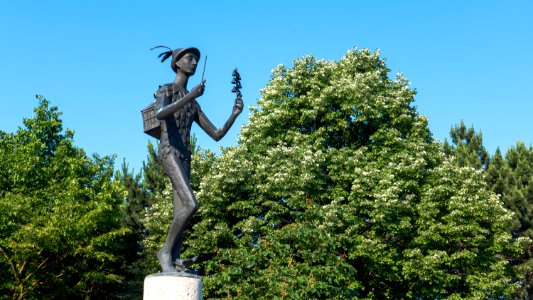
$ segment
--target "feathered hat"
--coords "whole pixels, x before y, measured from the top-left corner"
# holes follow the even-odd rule
[[[196,55],[200,58],[200,52],[197,48],[193,47],[183,48],[178,48],[174,50],[166,46],[157,46],[152,48],[149,50],[153,50],[157,48],[165,48],[169,50],[164,52],[158,55],[158,59],[162,57],[161,62],[163,62],[171,56],[172,56],[171,65],[172,70],[176,73],[177,72],[177,68],[176,63],[185,53],[192,53]]]

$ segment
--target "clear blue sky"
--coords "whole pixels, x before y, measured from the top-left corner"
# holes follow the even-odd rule
[[[32,117],[36,94],[42,94],[62,111],[65,127],[76,130],[75,143],[89,152],[102,155],[117,154],[117,168],[124,157],[137,171],[146,157],[147,135],[143,134],[140,110],[150,102],[157,85],[173,81],[173,74],[167,62],[161,64],[157,59],[158,51],[148,51],[155,45],[167,45],[173,48],[195,46],[208,56],[206,75],[206,92],[198,101],[216,126],[221,126],[230,114],[234,98],[231,92],[231,70],[237,66],[241,74],[245,106],[254,105],[270,76],[270,71],[278,64],[291,65],[294,59],[309,54],[319,58],[337,60],[353,47],[379,49],[394,74],[402,72],[417,90],[415,105],[420,113],[426,115],[435,139],[447,138],[450,127],[462,121],[482,131],[485,144],[492,155],[498,146],[504,151],[521,139],[529,146],[533,141],[533,1],[527,1],[282,1],[52,1],[0,0],[0,130],[11,132],[22,125],[22,117]],[[198,127],[194,127],[200,146],[217,150],[219,146],[235,146],[240,126],[247,122],[248,112],[246,108],[228,135],[219,143],[210,140]],[[200,81],[203,58],[196,75],[189,82],[190,87]]]

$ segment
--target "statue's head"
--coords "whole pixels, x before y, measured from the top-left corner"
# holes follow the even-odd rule
[[[171,63],[171,68],[175,73],[179,69],[185,68],[188,64],[187,70],[182,70],[193,75],[200,57],[200,52],[197,48],[193,47],[185,48],[178,48],[174,50],[166,46],[158,46],[151,49],[152,50],[158,48],[165,48],[169,50],[160,54],[158,57],[162,57],[161,62],[163,62],[171,56],[172,56]],[[179,62],[181,61],[183,57],[183,61]]]
[[[200,52],[197,48],[192,47],[188,48],[179,48],[174,50],[172,56],[171,67],[174,72],[177,72],[178,68],[189,74],[193,75],[196,69],[197,64],[200,57]]]

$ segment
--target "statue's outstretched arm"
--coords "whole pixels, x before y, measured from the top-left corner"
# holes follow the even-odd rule
[[[236,99],[234,107],[231,115],[222,128],[217,129],[202,111],[201,109],[199,110],[196,121],[201,128],[212,138],[216,141],[218,141],[224,137],[233,124],[238,115],[242,112],[243,106],[243,102],[240,97]]]

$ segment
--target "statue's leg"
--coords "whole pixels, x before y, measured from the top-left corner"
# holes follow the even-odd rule
[[[183,233],[186,225],[198,208],[198,204],[193,194],[187,174],[182,163],[177,156],[170,154],[162,160],[163,169],[170,179],[174,190],[174,210],[173,219],[165,242],[162,248],[157,255],[162,268],[163,272],[176,272],[173,262],[173,250],[180,247]]]
[[[181,247],[183,240],[183,231],[177,238],[175,244],[175,246],[172,253],[172,258],[175,263],[177,259],[180,259],[181,253]],[[174,197],[174,202],[173,207],[174,215],[176,215],[178,211],[182,209],[183,203],[176,190],[173,191]],[[180,159],[181,165],[182,165],[186,175],[189,183],[190,183],[190,158],[189,160],[185,159],[185,160]]]
[[[172,261],[176,261],[175,260],[180,258],[181,252],[181,246],[183,239],[183,234],[180,234],[176,239],[173,250],[172,251]],[[173,216],[176,216],[178,213],[183,207],[183,202],[180,197],[176,190],[173,190]]]

